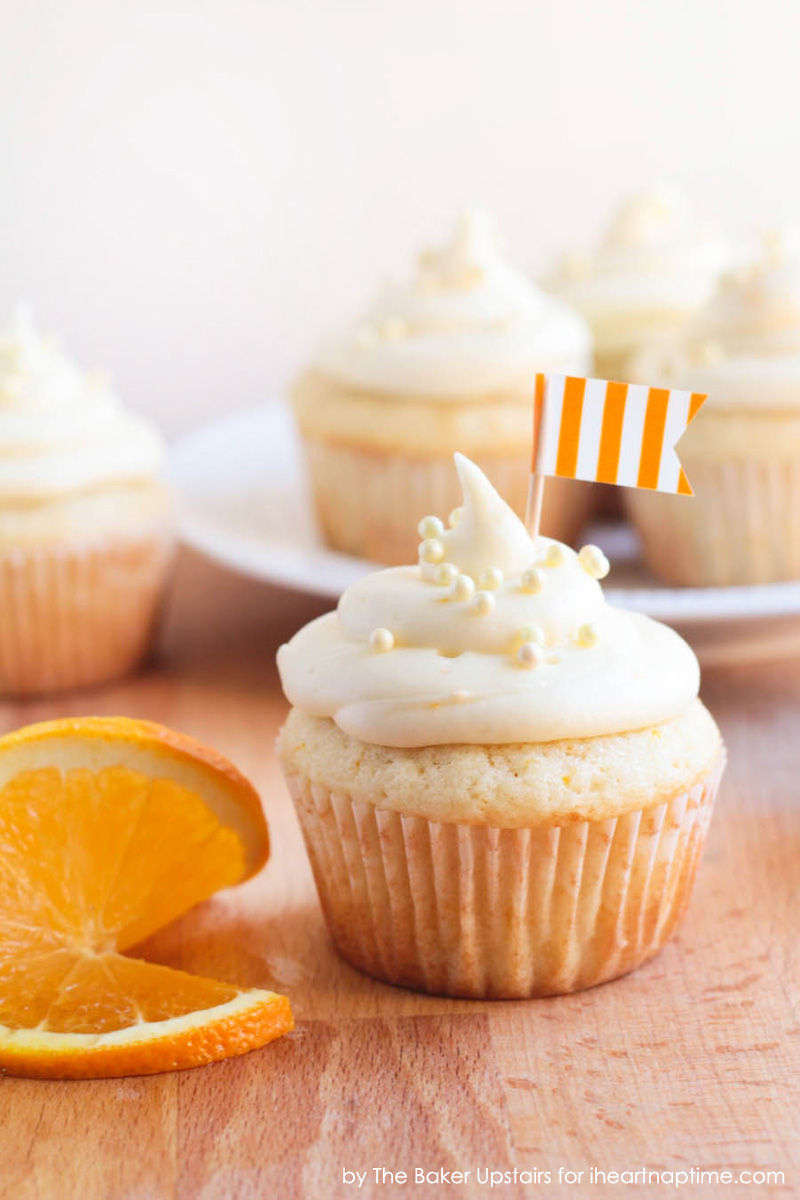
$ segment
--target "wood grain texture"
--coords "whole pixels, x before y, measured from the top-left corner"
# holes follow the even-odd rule
[[[274,760],[273,741],[285,709],[277,684],[273,650],[286,635],[325,606],[312,600],[259,587],[184,555],[158,662],[134,681],[53,701],[0,706],[1,729],[58,715],[120,713],[159,720],[208,741],[233,758],[261,790],[273,838],[274,858],[260,877],[192,912],[142,948],[154,960],[290,994],[298,1022],[297,1032],[260,1052],[200,1070],[152,1078],[62,1084],[0,1079],[0,1194],[20,1200],[255,1200],[262,1197],[658,1196],[675,1189],[589,1184],[589,1170],[681,1169],[782,1170],[786,1185],[751,1188],[746,1194],[788,1196],[800,1191],[800,667],[795,661],[706,672],[703,696],[721,723],[731,755],[693,905],[679,935],[655,961],[627,978],[579,995],[542,1001],[490,1003],[441,1000],[388,987],[359,974],[336,957],[328,941],[296,822]],[[370,1169],[412,1170],[470,1169],[464,1185],[377,1185]],[[551,1171],[552,1185],[478,1186],[477,1169],[514,1170]],[[585,1172],[579,1185],[558,1185],[558,1167]],[[370,1172],[363,1188],[341,1182],[344,1169]],[[714,1190],[685,1188],[684,1195],[712,1195]]]

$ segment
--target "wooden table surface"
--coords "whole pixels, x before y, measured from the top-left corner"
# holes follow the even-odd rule
[[[261,790],[273,838],[273,858],[260,877],[187,915],[147,944],[149,958],[250,986],[270,987],[290,994],[298,1030],[262,1051],[198,1070],[152,1077],[79,1083],[0,1080],[0,1194],[20,1200],[130,1200],[376,1196],[658,1196],[675,1188],[593,1182],[590,1171],[698,1170],[783,1172],[784,1184],[750,1186],[749,1195],[800,1195],[800,663],[707,671],[702,692],[728,739],[730,759],[690,914],[675,940],[655,961],[626,978],[576,996],[527,1002],[470,1002],[431,998],[382,985],[340,962],[329,943],[296,822],[276,765],[272,745],[285,709],[274,668],[275,646],[324,606],[305,597],[257,586],[184,553],[178,572],[159,661],[140,677],[111,688],[54,701],[0,706],[2,730],[57,715],[122,713],[159,720],[211,743],[233,758]],[[536,1184],[481,1185],[478,1170],[550,1172]],[[414,1169],[472,1172],[464,1184],[414,1183]],[[409,1173],[408,1184],[376,1183],[375,1168]],[[716,1196],[726,1189],[688,1184],[679,1194]],[[343,1171],[368,1172],[364,1186],[344,1182]],[[582,1177],[559,1184],[559,1169]]]

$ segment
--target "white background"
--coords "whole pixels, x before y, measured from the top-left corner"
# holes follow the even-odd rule
[[[675,181],[688,189],[699,214],[738,233],[800,213],[800,5],[777,0],[289,0],[2,0],[0,32],[0,309],[22,295],[34,300],[43,327],[60,332],[67,347],[87,365],[107,367],[127,400],[154,414],[168,430],[185,428],[214,412],[262,400],[284,387],[322,330],[367,297],[383,272],[402,269],[412,250],[446,232],[452,212],[464,201],[480,200],[494,209],[513,257],[534,267],[565,246],[590,241],[621,191],[657,180]]]

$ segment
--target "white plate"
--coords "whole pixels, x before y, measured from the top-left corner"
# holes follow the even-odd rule
[[[182,535],[189,544],[211,557],[246,575],[336,599],[355,580],[376,568],[373,562],[336,553],[324,547],[317,530],[308,497],[300,451],[287,405],[275,402],[225,416],[184,437],[172,454],[172,478],[182,496]],[[585,539],[599,542],[612,560],[612,582],[605,589],[608,601],[675,624],[726,623],[790,617],[800,615],[800,581],[763,586],[695,589],[661,587],[638,561],[635,537],[627,527],[606,525],[589,530]]]

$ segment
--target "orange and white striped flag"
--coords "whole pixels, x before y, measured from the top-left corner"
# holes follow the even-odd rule
[[[536,379],[533,464],[534,473],[641,488],[692,496],[693,492],[676,453],[675,445],[706,399],[706,394],[553,374],[538,374]]]

